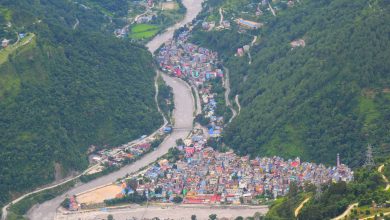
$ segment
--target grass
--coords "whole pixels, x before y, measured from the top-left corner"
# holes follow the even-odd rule
[[[373,98],[362,96],[359,101],[359,112],[365,116],[365,123],[366,125],[370,125],[376,118],[380,117],[380,113],[377,109],[377,107],[375,103]]]
[[[157,26],[148,24],[137,24],[132,27],[130,32],[129,37],[135,39],[145,39],[150,38],[156,35],[160,30],[161,29]]]
[[[0,13],[4,18],[8,23],[12,18],[12,11],[6,8],[0,7]]]
[[[7,61],[10,54],[14,53],[15,51],[23,46],[26,46],[30,44],[33,45],[35,45],[35,34],[31,33],[29,33],[21,40],[17,43],[12,45],[10,45],[6,48],[0,50],[0,65]]]
[[[390,212],[390,208],[375,208],[375,209],[370,206],[363,206],[358,208],[357,209],[357,215],[354,214],[354,211],[352,211],[352,215],[353,217],[362,218],[371,217],[369,216],[377,215],[379,218],[380,214],[381,213],[385,213]],[[366,212],[368,210],[370,214],[367,215]]]
[[[302,158],[305,154],[301,146],[303,146],[302,139],[301,129],[299,127],[291,125],[286,125],[282,134],[280,135],[274,135],[271,142],[270,141],[270,146],[273,146],[267,152],[267,154],[272,155],[276,155],[281,153],[279,152],[283,152],[283,156],[291,158],[292,157],[296,157],[298,156]]]

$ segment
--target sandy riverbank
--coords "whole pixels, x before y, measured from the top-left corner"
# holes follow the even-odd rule
[[[101,219],[105,219],[109,214],[113,215],[115,220],[126,220],[134,217],[138,219],[142,218],[149,218],[158,217],[161,219],[184,219],[186,220],[191,219],[191,215],[196,215],[198,220],[207,220],[210,214],[217,214],[218,218],[224,217],[230,219],[234,219],[239,216],[247,217],[252,216],[257,212],[264,214],[268,211],[267,206],[226,206],[220,207],[216,206],[210,207],[211,206],[187,205],[181,205],[179,206],[151,206],[147,207],[139,206],[134,206],[123,208],[94,211],[90,212],[66,214],[59,214],[56,216],[56,220],[76,220],[80,219],[84,220]]]

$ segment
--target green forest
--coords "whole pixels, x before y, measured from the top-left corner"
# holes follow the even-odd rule
[[[347,219],[357,219],[359,214],[364,214],[370,216],[376,213],[363,213],[362,210],[369,210],[373,203],[377,204],[378,208],[382,207],[384,211],[389,209],[387,203],[390,198],[390,192],[384,190],[386,184],[382,178],[380,173],[376,170],[376,167],[370,168],[365,168],[355,169],[354,177],[354,181],[349,183],[342,182],[323,184],[320,191],[313,184],[303,188],[291,187],[293,190],[284,198],[278,199],[271,207],[265,219],[274,220],[280,220],[295,219],[294,212],[305,197],[310,199],[303,207],[298,215],[298,219],[313,220],[319,220],[330,219],[343,213],[350,204],[358,203],[357,208],[353,209],[351,215]],[[389,159],[384,163],[387,170],[389,167]],[[377,214],[380,215],[380,209],[378,209]]]
[[[224,142],[241,154],[260,155],[279,155],[290,158],[298,156],[305,160],[334,164],[337,152],[341,155],[343,162],[353,167],[359,166],[365,147],[369,143],[373,144],[375,155],[388,155],[390,147],[390,64],[389,60],[390,54],[390,2],[386,0],[305,0],[281,12],[275,17],[260,18],[265,27],[239,34],[237,25],[233,24],[231,30],[205,32],[200,30],[200,25],[193,37],[192,41],[217,51],[222,55],[225,66],[230,69],[232,86],[231,97],[239,93],[242,107],[241,114],[224,130]],[[237,48],[250,43],[254,35],[259,39],[250,50],[252,62],[249,66],[247,56],[241,57],[233,56]],[[211,0],[201,16],[207,18],[207,11],[217,8],[225,2]],[[291,48],[290,42],[302,38],[306,45],[302,47]]]
[[[113,146],[125,143],[157,129],[164,122],[158,112],[154,98],[154,82],[155,72],[151,55],[145,47],[114,38],[102,30],[103,24],[109,20],[101,13],[92,9],[86,10],[70,1],[43,0],[39,1],[17,0],[6,0],[1,2],[0,28],[6,28],[2,33],[32,33],[36,36],[29,42],[7,55],[6,62],[0,65],[0,206],[19,193],[48,183],[54,180],[55,163],[63,175],[72,171],[85,169],[88,165],[87,150],[91,145],[104,146]],[[72,30],[77,16],[80,23],[79,28]],[[5,22],[11,22],[12,26],[8,27]]]

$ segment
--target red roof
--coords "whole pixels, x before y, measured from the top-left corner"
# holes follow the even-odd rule
[[[291,161],[291,166],[294,167],[298,167],[299,166],[299,162],[295,161],[293,161],[292,163]]]

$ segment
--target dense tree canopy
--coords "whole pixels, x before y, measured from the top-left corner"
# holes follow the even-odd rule
[[[8,61],[0,65],[0,204],[9,198],[9,192],[20,192],[49,182],[54,179],[54,163],[59,164],[63,172],[84,169],[88,164],[86,152],[90,145],[109,146],[121,144],[151,132],[162,124],[162,116],[158,113],[154,99],[154,88],[153,81],[155,74],[151,54],[142,46],[134,45],[100,32],[103,23],[107,20],[104,16],[90,9],[85,12],[83,8],[67,1],[44,0],[31,2],[26,0],[10,1],[2,1],[2,6],[12,11],[12,27],[16,31],[35,34],[33,41],[10,55]],[[76,16],[80,21],[80,28],[72,29]]]
[[[257,31],[251,31],[249,34],[258,36],[258,45],[251,47],[252,64],[248,65],[248,56],[238,57],[233,56],[237,48],[250,43],[247,34],[232,33],[232,31],[208,32],[198,32],[192,40],[225,54],[224,64],[229,68],[232,87],[231,95],[240,94],[241,114],[225,129],[224,138],[226,144],[243,154],[260,155],[279,155],[287,157],[299,156],[304,159],[333,164],[339,152],[344,162],[352,166],[358,166],[367,143],[373,144],[375,152],[379,154],[388,153],[390,142],[388,132],[390,128],[390,65],[388,61],[390,54],[389,36],[390,32],[390,5],[388,0],[367,1],[363,0],[352,1],[344,0],[307,0],[281,12],[277,16],[263,20],[265,26]],[[290,42],[301,38],[307,43],[305,47],[292,48]]]

